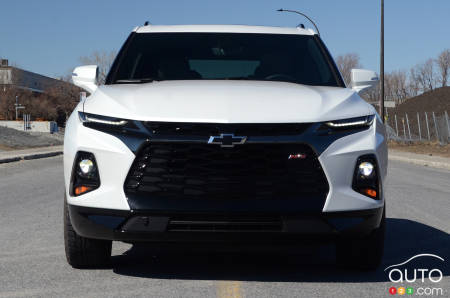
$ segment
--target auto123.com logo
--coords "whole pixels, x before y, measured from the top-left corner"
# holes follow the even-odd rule
[[[436,267],[428,268],[424,268],[425,266],[415,267],[407,266],[408,263],[419,258],[431,258],[434,263],[437,259],[437,262],[446,262],[442,257],[432,254],[420,254],[415,256],[414,256],[404,262],[389,266],[384,270],[388,275],[389,280],[393,283],[398,284],[398,286],[393,286],[388,289],[389,294],[394,295],[407,295],[430,296],[444,296],[445,290],[441,287],[439,285],[443,278],[443,274],[442,270]]]

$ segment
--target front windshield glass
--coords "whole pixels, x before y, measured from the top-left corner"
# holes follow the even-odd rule
[[[309,85],[330,86],[340,86],[332,67],[314,36],[274,34],[220,33],[137,33],[132,36],[126,47],[122,50],[112,68],[106,84],[133,83],[141,83],[166,80],[252,80],[283,81]]]

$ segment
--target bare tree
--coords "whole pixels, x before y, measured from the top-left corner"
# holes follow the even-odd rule
[[[442,52],[441,52],[436,61],[437,64],[439,69],[440,74],[440,78],[439,80],[441,84],[442,87],[447,86],[448,79],[450,71],[450,49],[447,49]]]
[[[53,109],[53,119],[57,121],[59,125],[63,125],[70,114],[79,101],[80,88],[70,83],[70,77],[67,76],[62,78],[60,84],[56,84],[52,87],[46,90],[45,94],[47,99],[49,100],[49,104]]]
[[[5,71],[3,79],[5,83],[0,90],[0,118],[6,120],[15,120],[15,99],[17,95],[21,99],[22,99],[30,94],[25,90],[16,88],[16,86],[20,84],[23,79],[22,73],[18,70],[16,66],[18,64],[14,63],[10,63],[11,68],[6,70],[9,72],[7,74]]]
[[[411,69],[411,80],[417,83],[417,87],[423,92],[430,91],[434,89],[436,84],[435,72],[434,67],[434,62],[431,58],[421,64],[417,65]]]
[[[410,71],[408,82],[407,91],[408,89],[408,95],[411,97],[417,96],[420,92],[421,89],[419,84],[417,80],[416,79],[415,71],[413,67]]]
[[[351,82],[351,69],[357,68],[361,68],[362,66],[360,63],[360,58],[358,54],[354,53],[347,53],[349,54],[339,55],[336,59],[336,63],[340,71],[347,86],[349,86]]]
[[[114,60],[116,55],[115,51],[105,52],[107,51],[94,51],[93,53],[88,56],[83,56],[79,58],[80,62],[84,65],[97,65],[99,68],[98,79],[98,83],[100,84],[104,84],[106,79],[107,74]]]
[[[403,102],[410,96],[408,88],[408,80],[406,71],[396,70],[398,71],[393,71],[385,75],[385,84],[386,94],[389,99],[394,101],[398,104]]]
[[[387,100],[395,101],[396,104],[401,104],[408,98],[412,96],[410,92],[410,81],[408,77],[407,72],[402,70],[397,70],[385,74],[385,79],[384,83],[385,87],[385,96]],[[370,89],[366,91],[361,95],[364,99],[370,103],[375,103],[379,101],[380,91],[380,83],[374,88]]]
[[[5,120],[13,120],[15,115],[14,107],[15,99],[16,94],[15,93],[13,88],[9,87],[3,87],[0,91],[0,119]]]
[[[32,119],[55,120],[61,119],[60,123],[64,124],[65,120],[79,102],[79,93],[81,89],[69,83],[60,82],[47,89],[42,93],[33,92],[26,89],[18,88],[15,86],[8,86],[0,89],[0,119],[5,120],[15,120],[15,99],[18,95],[19,103],[25,107],[19,114],[19,119],[22,119],[22,114],[31,114]]]
[[[34,93],[26,89],[21,89],[14,86],[8,86],[1,90],[0,95],[1,100],[0,103],[0,119],[4,120],[18,120],[22,118],[22,116],[27,110],[29,102],[34,98]],[[27,108],[19,111],[19,115],[18,119],[16,119],[15,102],[16,104],[16,96],[18,96],[19,103]]]

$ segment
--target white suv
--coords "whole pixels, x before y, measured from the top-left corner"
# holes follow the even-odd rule
[[[319,36],[311,29],[249,26],[214,25],[150,26],[137,27],[124,44],[113,64],[104,85],[96,86],[97,66],[84,66],[74,69],[73,82],[91,94],[77,106],[67,123],[64,146],[65,210],[65,243],[67,260],[75,268],[106,265],[110,257],[112,241],[193,244],[198,243],[244,245],[248,244],[295,245],[311,239],[336,241],[338,263],[365,268],[376,268],[382,257],[385,225],[383,188],[387,166],[385,127],[373,107],[360,98],[358,92],[374,85],[378,79],[374,71],[352,70],[352,89],[346,87],[332,58]]]

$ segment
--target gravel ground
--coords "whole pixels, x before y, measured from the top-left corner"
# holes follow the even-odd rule
[[[50,134],[48,133],[40,133],[34,132],[30,133],[9,128],[4,127],[0,127],[0,150],[8,150],[21,149],[59,145],[63,144],[63,133]]]

